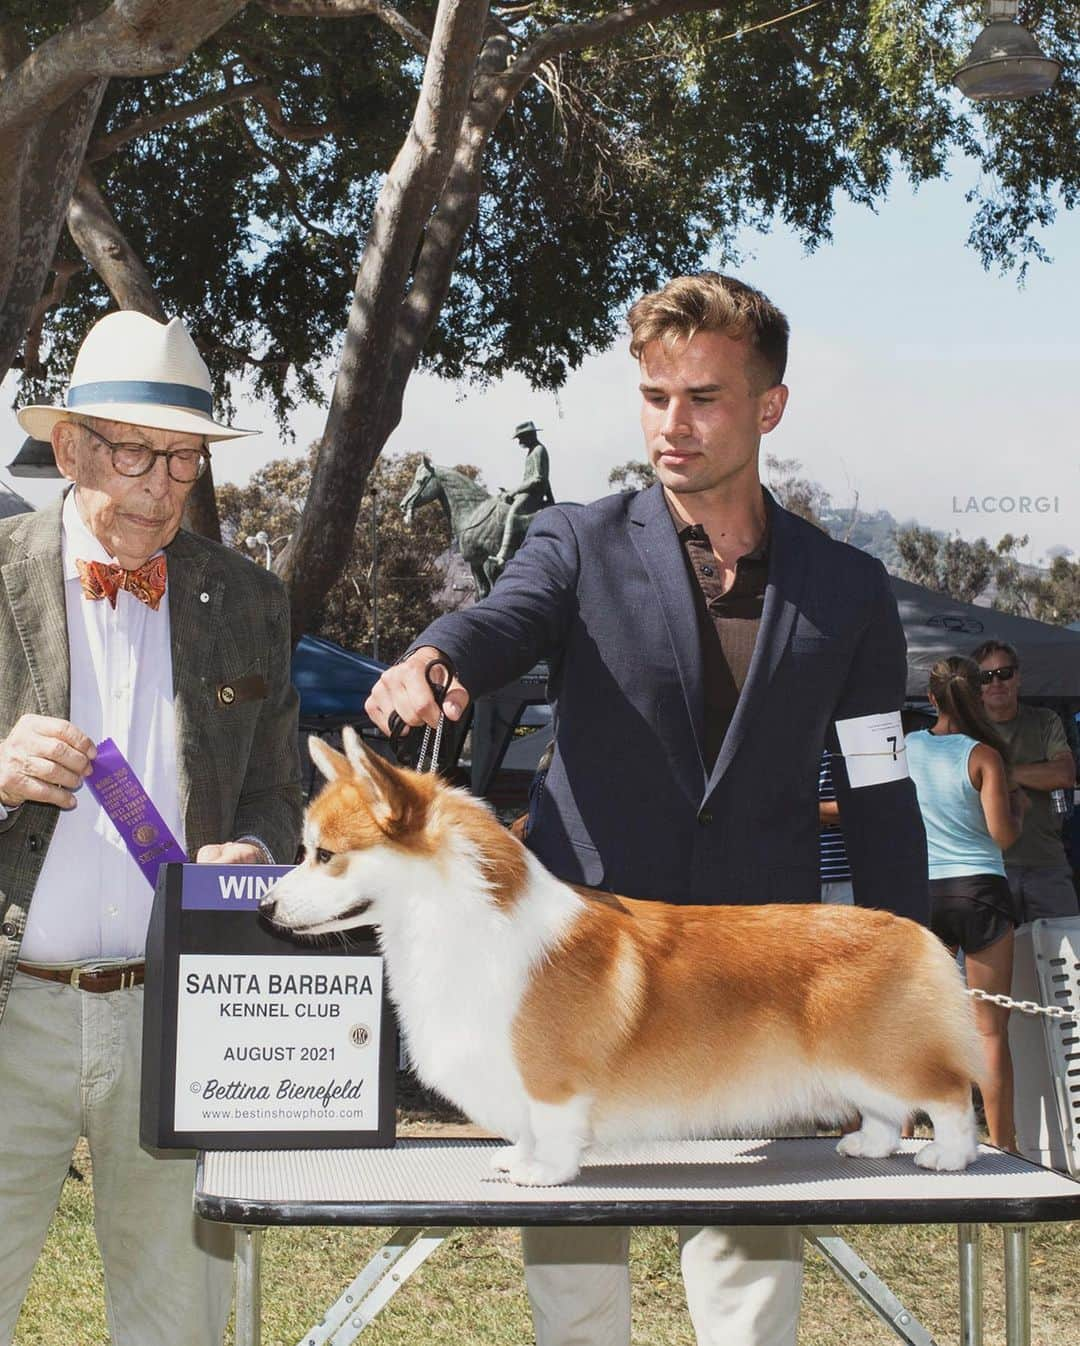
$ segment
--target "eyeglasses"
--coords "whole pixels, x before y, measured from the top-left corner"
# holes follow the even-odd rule
[[[979,680],[982,685],[986,686],[991,684],[995,678],[1002,682],[1010,681],[1014,676],[1017,670],[1016,666],[1011,665],[985,670],[981,670],[979,674]]]
[[[203,474],[210,462],[210,451],[207,447],[169,450],[165,451],[152,449],[144,444],[132,442],[114,443],[88,425],[81,425],[82,429],[100,441],[109,449],[114,470],[125,477],[134,478],[148,474],[159,458],[165,458],[168,475],[174,481],[184,484],[193,483]]]

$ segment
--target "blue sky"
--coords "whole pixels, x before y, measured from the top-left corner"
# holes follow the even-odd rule
[[[780,457],[801,459],[805,473],[823,483],[836,504],[888,509],[898,518],[993,541],[1006,531],[1031,533],[1027,559],[1037,560],[1054,544],[1079,548],[1080,456],[1077,446],[1080,334],[1074,314],[1080,290],[1080,218],[1063,212],[1044,240],[1054,264],[1032,264],[1022,290],[1014,277],[988,274],[965,243],[972,209],[962,200],[972,171],[960,163],[953,178],[913,192],[900,180],[878,213],[843,203],[837,211],[833,242],[808,255],[786,229],[741,239],[744,260],[737,274],[766,291],[789,316],[792,330],[788,414],[764,446]],[[417,374],[407,390],[403,420],[388,446],[390,452],[425,449],[439,463],[476,462],[489,485],[515,486],[522,456],[510,437],[514,424],[529,417],[539,423],[550,451],[555,498],[585,500],[605,493],[611,466],[643,455],[637,420],[636,369],[622,347],[587,361],[558,397],[532,392],[523,380],[511,378],[481,393]],[[236,421],[268,428],[259,439],[218,449],[214,470],[220,480],[244,481],[262,461],[297,450],[280,442],[264,409],[242,404]],[[6,405],[0,415],[0,462],[8,462],[23,437]],[[310,406],[294,419],[298,446],[304,446],[322,430],[323,411]],[[56,494],[51,484],[14,483],[0,470],[0,477],[38,504]]]

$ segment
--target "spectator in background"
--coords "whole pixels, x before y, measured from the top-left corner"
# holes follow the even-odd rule
[[[821,883],[821,902],[826,903],[854,905],[852,875],[847,853],[832,774],[831,756],[827,748],[822,755],[818,784],[820,833],[819,838],[819,863]]]
[[[927,696],[939,713],[934,727],[906,736],[908,767],[915,786],[927,836],[930,882],[931,928],[954,952],[963,949],[968,985],[995,994],[1009,992],[1012,980],[1014,909],[1001,852],[1019,837],[1026,800],[1018,787],[1010,788],[1005,744],[987,718],[982,702],[979,668],[972,660],[956,656],[938,662],[931,671]],[[1013,1112],[1013,1078],[1008,1039],[1008,1009],[978,1000],[974,1007],[986,1063],[980,1086],[991,1143],[1009,1151],[1016,1148]]]
[[[1077,915],[1079,907],[1062,840],[1061,815],[1051,811],[1051,791],[1073,789],[1076,781],[1076,766],[1059,716],[1052,710],[1019,704],[1021,685],[1020,660],[1014,647],[992,639],[979,646],[971,655],[981,670],[982,700],[988,717],[1008,748],[1012,780],[1027,792],[1031,805],[1018,841],[1005,852],[1005,869],[1020,924],[1041,918]]]

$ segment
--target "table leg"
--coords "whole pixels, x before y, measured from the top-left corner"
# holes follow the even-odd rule
[[[397,1229],[354,1279],[327,1312],[321,1322],[304,1334],[297,1346],[349,1346],[418,1268],[441,1244],[450,1230],[403,1227]]]
[[[260,1346],[261,1336],[261,1254],[263,1229],[245,1227],[236,1229],[236,1248],[234,1260],[235,1280],[235,1346]]]
[[[1009,1224],[1004,1226],[1005,1291],[1006,1307],[1006,1346],[1030,1346],[1031,1336],[1031,1315],[1029,1265],[1030,1249],[1030,1226]]]
[[[826,1226],[810,1226],[802,1228],[804,1237],[818,1249],[832,1269],[895,1334],[907,1346],[934,1346],[933,1338],[927,1330],[901,1302],[860,1256],[837,1234],[834,1228]]]
[[[959,1269],[961,1346],[982,1346],[983,1336],[983,1323],[982,1300],[983,1290],[981,1228],[976,1224],[959,1224],[957,1228]]]

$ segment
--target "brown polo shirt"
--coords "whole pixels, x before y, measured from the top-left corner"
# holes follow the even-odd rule
[[[771,537],[771,511],[766,503],[766,532],[758,547],[737,559],[734,581],[728,590],[723,589],[722,573],[706,531],[699,525],[687,525],[671,512],[690,577],[703,657],[705,698],[704,713],[706,766],[710,769],[718,754],[748,672],[759,629],[767,580]]]

